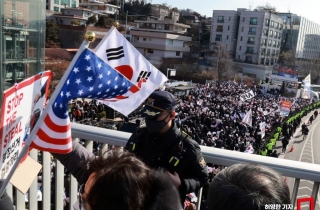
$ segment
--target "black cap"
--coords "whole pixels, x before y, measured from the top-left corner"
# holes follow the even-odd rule
[[[174,110],[177,103],[174,96],[170,93],[166,91],[154,91],[147,99],[145,105],[141,111],[142,116],[149,118],[155,118],[159,116],[162,112],[166,111],[170,111]]]

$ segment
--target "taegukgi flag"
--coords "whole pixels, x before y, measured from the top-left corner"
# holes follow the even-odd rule
[[[132,82],[118,70],[113,68],[89,49],[87,47],[88,43],[84,41],[55,90],[51,97],[48,104],[41,117],[40,122],[36,124],[35,132],[30,135],[32,141],[32,147],[45,151],[56,153],[69,153],[72,149],[71,126],[68,111],[68,101],[75,98],[108,99],[109,101],[120,99],[125,95],[131,99],[131,96],[138,93],[145,80],[140,80],[134,83]],[[131,105],[127,108],[130,112],[139,106]],[[121,112],[123,110],[119,110],[115,107],[116,110]]]
[[[130,114],[137,107],[144,102],[147,97],[167,80],[166,76],[163,74],[156,68],[121,34],[118,31],[115,27],[112,27],[105,37],[101,41],[94,51],[101,58],[107,62],[110,66],[118,71],[126,78],[134,84],[140,82],[141,84],[137,94],[131,95],[123,95],[117,98],[102,100],[106,105],[126,115]]]

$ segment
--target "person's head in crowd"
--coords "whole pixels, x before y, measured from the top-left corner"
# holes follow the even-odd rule
[[[107,209],[116,210],[158,210],[167,209],[172,210],[181,209],[180,198],[177,190],[173,185],[171,180],[167,175],[162,172],[156,171],[150,168],[132,154],[125,152],[114,152],[106,156],[102,154],[89,161],[86,166],[89,170],[90,175],[86,183],[80,187],[78,201],[74,206],[75,209],[88,210],[103,210]]]
[[[262,165],[248,163],[250,164],[235,164],[223,170],[216,175],[209,187],[207,203],[208,210],[234,210],[241,209],[260,210],[265,209],[265,204],[291,204],[289,189],[283,177],[279,173],[274,170]]]
[[[146,103],[141,111],[142,116],[146,117],[145,118],[146,128],[147,128],[149,132],[154,133],[160,133],[158,134],[164,133],[169,130],[174,123],[172,123],[172,120],[174,120],[176,115],[175,108],[177,104],[175,97],[170,93],[166,91],[154,91],[148,98],[146,102]]]

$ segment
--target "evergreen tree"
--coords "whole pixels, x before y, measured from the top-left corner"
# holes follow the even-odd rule
[[[58,26],[54,20],[51,20],[46,22],[46,45],[52,46],[60,46],[60,38],[58,34]]]

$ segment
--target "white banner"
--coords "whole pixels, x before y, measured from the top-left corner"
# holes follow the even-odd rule
[[[250,99],[254,97],[255,97],[255,95],[253,91],[251,89],[250,91],[240,95],[240,99],[241,101],[245,101]]]
[[[2,106],[0,134],[1,143],[0,166],[1,171],[0,176],[1,179],[5,179],[10,171],[24,145],[24,142],[41,114],[45,105],[46,99],[46,93],[48,89],[52,73],[50,71],[46,71],[23,81],[11,88],[5,91]]]
[[[265,135],[265,133],[266,123],[264,122],[260,123],[259,125],[261,132],[261,139],[263,139]]]

